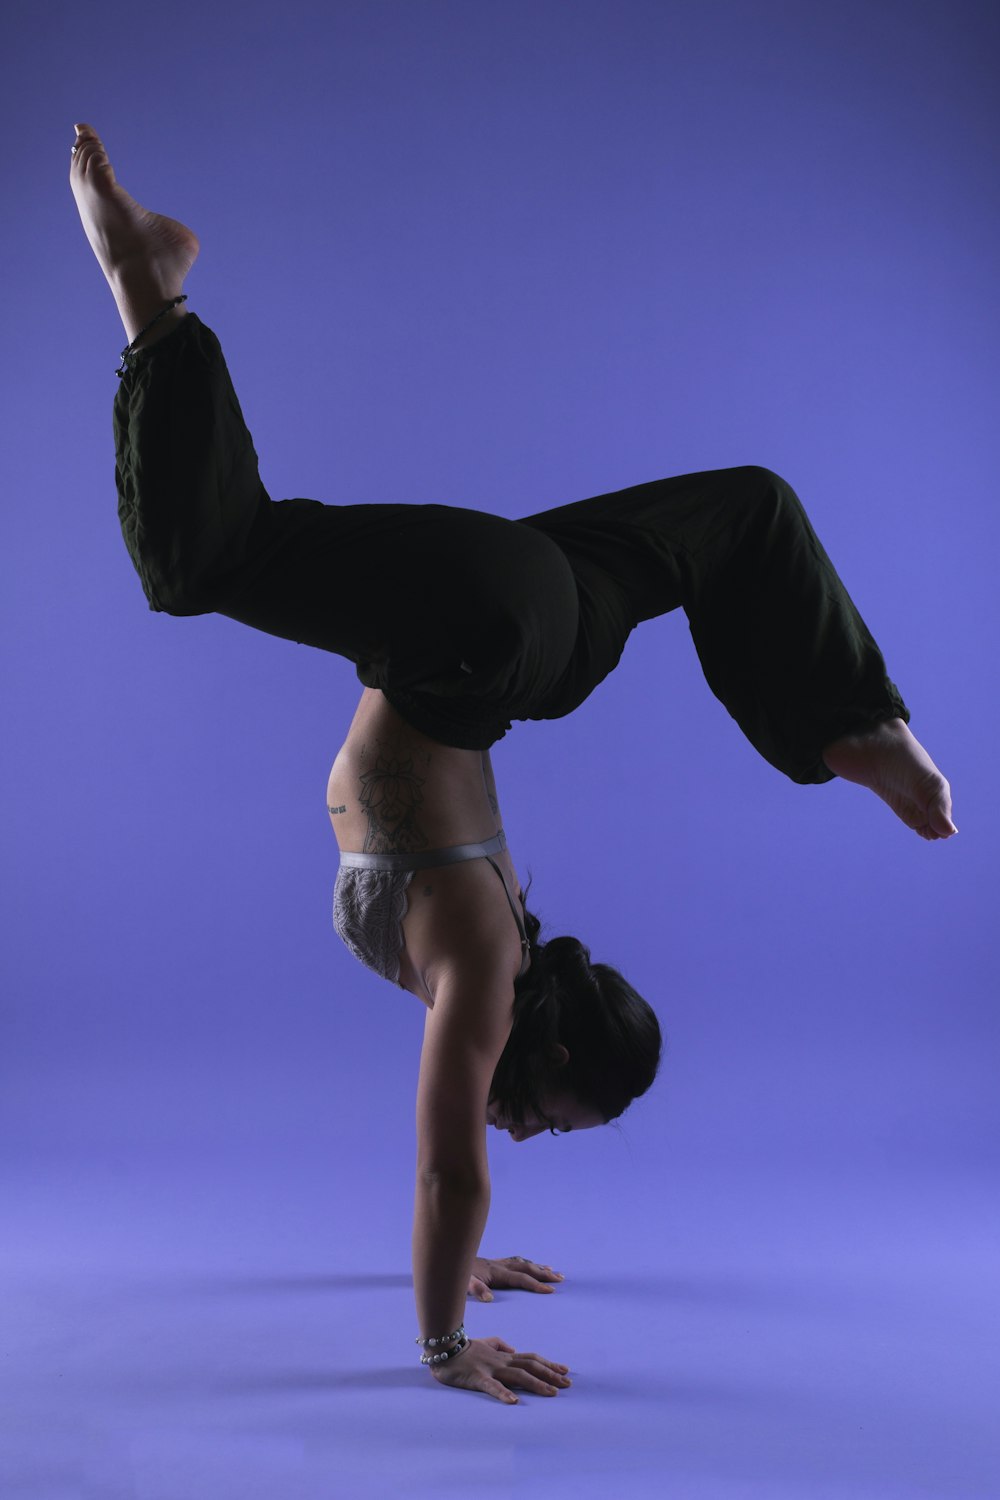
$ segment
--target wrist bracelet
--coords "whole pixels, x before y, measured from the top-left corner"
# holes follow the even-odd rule
[[[424,1338],[416,1337],[415,1342],[424,1347],[434,1347],[461,1338],[465,1333],[465,1328],[464,1323],[454,1332],[437,1338]]]
[[[466,1335],[455,1348],[435,1354],[423,1353],[420,1358],[420,1363],[426,1365],[434,1365],[446,1362],[458,1356],[470,1346],[471,1340]]]

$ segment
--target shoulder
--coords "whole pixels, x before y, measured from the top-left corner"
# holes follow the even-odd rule
[[[435,1004],[440,990],[448,988],[454,993],[465,992],[476,981],[487,982],[491,991],[497,985],[513,988],[513,979],[519,972],[522,956],[519,932],[497,870],[484,858],[444,867],[444,871],[417,872],[418,877],[426,873],[435,876],[435,888],[442,894],[427,930],[427,947],[436,955],[422,966],[424,983]]]

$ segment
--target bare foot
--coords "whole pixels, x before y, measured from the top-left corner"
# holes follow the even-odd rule
[[[127,329],[144,314],[179,295],[184,279],[201,249],[196,234],[178,221],[143,209],[118,182],[101,140],[88,124],[77,125],[77,150],[71,161],[70,182],[87,238],[118,302]]]
[[[958,831],[951,819],[952,802],[949,784],[901,718],[879,722],[867,730],[849,734],[834,742],[823,751],[823,761],[836,775],[874,790],[907,825],[927,840],[948,838]]]

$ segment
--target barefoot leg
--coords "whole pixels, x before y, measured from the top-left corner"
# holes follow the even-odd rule
[[[181,294],[184,280],[200,249],[196,235],[179,222],[145,210],[118,183],[101,139],[89,125],[77,124],[77,148],[71,160],[70,183],[87,237],[114,296],[129,342],[172,300]],[[181,304],[165,314],[143,338],[140,347],[146,347],[171,333],[185,313]]]
[[[952,805],[950,785],[903,720],[898,718],[879,722],[867,730],[846,735],[823,750],[823,760],[835,774],[875,791],[907,825],[928,841],[947,838],[958,831],[951,818]]]

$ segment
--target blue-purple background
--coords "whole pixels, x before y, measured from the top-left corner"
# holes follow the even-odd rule
[[[730,1500],[995,1500],[998,1272],[997,667],[998,17],[989,3],[577,0],[374,0],[327,4],[20,4],[5,11],[3,589],[2,1283],[0,1485],[5,1500],[344,1500],[423,1495]],[[795,787],[757,756],[705,685],[682,614],[640,626],[618,669],[569,720],[517,726],[493,753],[507,837],[547,936],[575,932],[652,1000],[668,1040],[660,1078],[617,1129],[491,1145],[493,1204],[482,1252],[548,1260],[567,1276],[551,1298],[509,1293],[468,1309],[468,1327],[572,1365],[572,1390],[512,1407],[439,1386],[418,1366],[409,1264],[416,1076],[424,1007],[358,966],[330,929],[337,850],[325,811],[325,779],[361,692],[349,664],[212,616],[181,620],[149,612],[116,525],[111,408],[124,333],[67,186],[74,120],[97,126],[123,183],[143,204],[191,224],[203,241],[188,304],[220,336],[272,497],[463,504],[512,517],[686,470],[762,463],[791,481],[883,650],[920,738],[953,784],[958,838],[927,845],[857,786]]]

